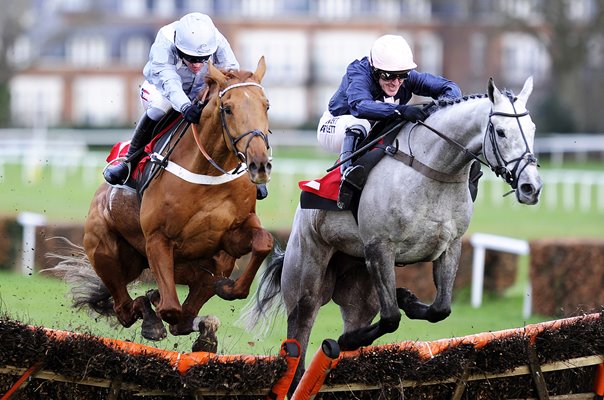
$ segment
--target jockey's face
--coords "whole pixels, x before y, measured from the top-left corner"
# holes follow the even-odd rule
[[[396,95],[396,94],[403,83],[405,79],[402,79],[398,77],[394,78],[395,79],[386,80],[380,77],[379,80],[379,84],[381,88],[386,95],[390,97]]]
[[[195,74],[199,73],[205,64],[207,62],[204,62],[206,61],[193,63],[184,59],[183,61],[190,71]]]

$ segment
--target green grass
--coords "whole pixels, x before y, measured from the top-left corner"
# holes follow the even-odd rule
[[[568,236],[585,237],[604,237],[604,214],[593,207],[589,211],[571,210],[564,210],[561,205],[551,210],[545,204],[544,193],[540,204],[536,206],[522,206],[517,204],[513,196],[504,197],[501,206],[494,207],[490,187],[493,183],[483,179],[479,186],[479,194],[469,232],[485,232],[526,239],[545,237],[564,237]],[[54,185],[52,177],[52,170],[47,166],[42,166],[23,180],[23,172],[19,166],[7,164],[0,178],[2,198],[0,205],[0,214],[15,215],[21,211],[30,211],[44,214],[50,221],[65,222],[84,222],[93,193],[102,181],[100,170],[95,171],[70,170],[66,171],[67,185]],[[290,229],[300,192],[297,184],[299,180],[317,178],[302,171],[291,175],[278,174],[278,164],[279,158],[310,160],[317,165],[318,171],[323,171],[332,164],[330,156],[317,150],[305,149],[296,152],[290,148],[275,149],[275,165],[273,178],[269,185],[270,197],[257,203],[257,211],[264,226],[270,229]],[[586,169],[604,172],[604,163],[591,162],[586,164],[568,164],[564,168],[576,170]],[[542,170],[553,169],[547,163],[543,163]],[[489,170],[484,174],[493,174]]]
[[[37,275],[22,276],[0,271],[0,311],[24,322],[48,327],[89,333],[147,344],[170,350],[189,351],[192,339],[188,337],[177,338],[171,337],[159,343],[150,343],[140,337],[140,324],[128,329],[111,327],[104,319],[96,320],[83,313],[72,310],[69,301],[65,296],[68,290],[62,282]],[[502,206],[493,206],[489,188],[490,182],[484,180],[480,182],[479,197],[468,233],[484,232],[524,239],[551,237],[604,237],[604,214],[593,208],[587,211],[565,210],[561,207],[551,209],[542,204],[530,207],[517,205],[513,196],[504,197]],[[21,167],[6,164],[0,178],[1,197],[0,214],[16,215],[19,211],[31,211],[44,214],[51,221],[80,223],[84,221],[93,194],[101,180],[100,169],[90,175],[90,171],[74,170],[66,171],[66,185],[53,185],[52,170],[46,166],[39,167],[23,180]],[[535,316],[526,321],[522,317],[522,302],[528,267],[526,257],[521,257],[518,282],[502,297],[486,296],[482,307],[478,309],[471,308],[468,291],[456,293],[451,316],[444,321],[434,324],[404,318],[397,332],[384,336],[377,343],[385,343],[403,340],[429,340],[522,326],[552,318],[545,316]],[[202,314],[217,315],[223,323],[219,331],[219,351],[223,353],[272,354],[277,352],[285,334],[285,322],[280,318],[269,336],[261,340],[255,338],[234,324],[245,301],[227,302],[214,298],[202,310]],[[298,180],[316,178],[301,172],[293,175],[281,175],[275,173],[269,187],[271,196],[258,203],[258,213],[265,227],[275,229],[289,229],[299,197]],[[330,304],[320,311],[308,351],[312,354],[324,338],[338,338],[342,327],[341,318],[336,305]],[[327,168],[332,164],[331,156],[313,149],[289,149],[275,149],[275,172],[278,172],[278,160],[284,158],[307,160],[314,158],[321,168]],[[593,162],[588,164],[568,164],[563,168],[604,171],[604,163]],[[543,162],[543,171],[552,168]],[[141,294],[145,288],[138,288]]]
[[[188,352],[195,336],[177,337],[170,336],[162,342],[150,342],[140,337],[140,322],[128,329],[110,325],[105,318],[93,318],[86,313],[72,309],[67,295],[68,287],[60,280],[39,275],[23,276],[1,270],[0,275],[0,313],[27,324],[96,335],[150,345],[162,349]],[[549,319],[543,316],[533,316],[527,320],[522,319],[522,295],[515,295],[499,297],[487,296],[482,307],[476,310],[469,305],[469,294],[465,291],[457,292],[451,317],[436,324],[404,318],[397,332],[383,336],[375,343],[390,343],[405,340],[432,340],[524,326]],[[277,319],[268,337],[260,339],[254,337],[235,324],[240,310],[247,301],[226,302],[213,297],[202,309],[202,315],[216,315],[223,322],[218,332],[219,352],[225,354],[276,354],[285,336],[286,326],[284,318]],[[337,307],[332,302],[321,309],[314,328],[309,347],[309,355],[313,354],[325,338],[337,338],[341,332],[342,324]],[[143,294],[147,287],[141,286],[134,289],[133,294]],[[183,288],[179,288],[179,294],[184,294]]]

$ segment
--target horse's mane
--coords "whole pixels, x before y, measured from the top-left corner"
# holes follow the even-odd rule
[[[443,99],[435,100],[431,103],[429,103],[424,107],[424,111],[425,111],[430,115],[444,108],[456,105],[469,100],[487,98],[489,94],[482,93],[480,94],[474,94],[466,95],[453,99]],[[507,97],[515,101],[517,98],[511,90],[508,89],[504,89],[500,92]]]
[[[472,94],[466,95],[453,99],[439,99],[427,104],[423,109],[430,115],[442,109],[450,107],[470,100],[486,98],[489,95],[485,94]]]

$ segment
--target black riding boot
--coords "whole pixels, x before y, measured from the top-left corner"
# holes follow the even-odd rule
[[[481,170],[481,165],[479,161],[474,161],[471,166],[469,174],[469,189],[473,203],[476,199],[478,190],[478,182],[483,173]]]
[[[340,166],[342,175],[337,205],[339,209],[348,209],[352,199],[356,191],[360,191],[365,183],[365,174],[364,167],[360,165],[352,166],[352,160],[349,160]],[[347,129],[345,137],[341,149],[340,160],[350,157],[355,150],[358,144],[365,138],[366,134],[365,128],[360,125],[355,125]]]
[[[103,175],[106,181],[112,185],[124,184],[130,174],[135,168],[142,154],[132,159],[130,158],[141,149],[142,149],[151,141],[153,130],[157,122],[153,120],[144,113],[137,125],[134,134],[132,138],[126,158],[129,162],[125,161],[113,166],[108,167],[103,171]]]

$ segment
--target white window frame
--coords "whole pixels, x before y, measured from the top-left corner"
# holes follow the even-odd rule
[[[536,81],[543,81],[549,74],[551,63],[547,51],[542,43],[533,36],[529,34],[518,32],[512,32],[503,34],[501,41],[501,62],[502,74],[508,83],[513,84],[522,85],[528,76],[533,76]]]
[[[67,47],[67,60],[71,62],[72,64],[80,66],[101,66],[109,64],[110,60],[110,47],[107,39],[100,35],[81,35],[83,36],[74,37],[69,40]]]

